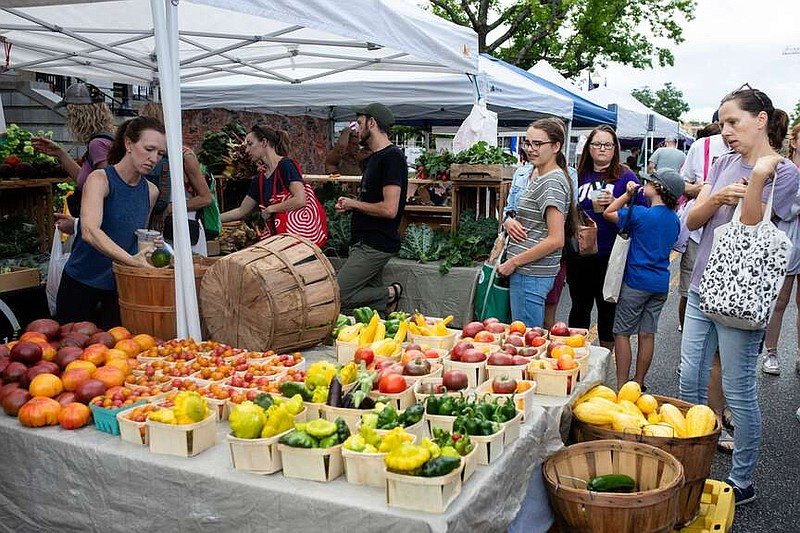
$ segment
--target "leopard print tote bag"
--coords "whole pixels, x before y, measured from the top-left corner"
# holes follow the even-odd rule
[[[775,305],[776,300],[785,278],[793,244],[788,236],[771,222],[775,180],[762,220],[754,226],[743,225],[740,220],[742,201],[737,205],[731,221],[716,228],[711,253],[699,286],[700,310],[716,322],[730,327],[747,330],[757,330],[766,328]]]

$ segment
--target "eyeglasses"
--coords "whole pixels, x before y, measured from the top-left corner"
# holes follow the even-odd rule
[[[763,111],[767,111],[768,108],[765,102],[759,94],[760,91],[750,86],[749,83],[746,83],[731,93],[733,95],[746,91],[750,91],[752,95],[760,104]]]
[[[611,150],[615,147],[614,143],[608,143],[593,142],[588,144],[593,148],[600,150]]]
[[[539,150],[543,145],[552,144],[554,141],[531,141],[525,140],[523,143],[524,148]]]

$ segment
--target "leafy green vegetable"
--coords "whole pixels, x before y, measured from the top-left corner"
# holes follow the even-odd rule
[[[434,150],[427,150],[418,157],[416,163],[417,168],[422,170],[426,179],[437,179],[446,180],[449,176],[449,168],[453,160],[453,156],[452,152],[445,150],[441,152]]]
[[[494,164],[507,165],[516,163],[516,158],[513,154],[505,153],[501,146],[491,147],[484,141],[480,141],[468,149],[457,153],[454,157],[453,162],[460,164],[466,164],[479,165]]]
[[[0,258],[9,258],[25,254],[32,254],[37,252],[39,247],[39,237],[35,225],[20,217],[7,215],[0,220]]]
[[[442,252],[442,238],[426,224],[412,224],[406,228],[399,255],[400,258],[417,260],[423,263],[440,259]]]
[[[439,269],[442,275],[446,274],[451,268],[459,266],[472,266],[474,261],[487,258],[498,234],[499,222],[495,217],[485,218],[476,218],[475,211],[467,210],[461,214],[457,231],[451,232],[448,239],[442,246],[442,256],[444,260]]]

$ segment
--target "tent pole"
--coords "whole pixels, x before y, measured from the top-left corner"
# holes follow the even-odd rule
[[[172,3],[161,0],[151,0],[158,68],[165,123],[167,131],[167,152],[172,154],[170,178],[172,191],[183,191],[183,176],[180,85],[179,70],[177,6]],[[200,325],[191,249],[187,222],[186,201],[184,194],[172,194],[175,262],[176,329],[178,338],[191,337],[198,340],[203,339]]]

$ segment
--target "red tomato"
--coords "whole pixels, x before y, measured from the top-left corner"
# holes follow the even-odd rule
[[[402,392],[407,388],[407,384],[404,378],[398,374],[386,374],[380,379],[378,388],[381,393],[393,394]]]

